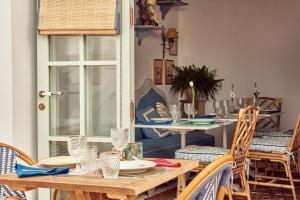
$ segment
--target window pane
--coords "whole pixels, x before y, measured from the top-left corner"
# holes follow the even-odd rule
[[[116,126],[117,122],[116,115],[117,110],[116,105],[116,95],[117,91],[116,86],[116,66],[86,66],[87,74],[87,128],[87,132],[89,136],[101,136],[110,137],[110,129]]]
[[[61,95],[52,95],[50,98],[50,133],[52,136],[73,135],[78,135],[80,128],[80,115],[79,78],[79,68],[75,66],[63,66],[59,67],[50,67],[50,92],[61,92]]]
[[[85,42],[86,40],[86,60],[92,61],[93,60],[116,60],[116,39],[115,37],[95,36],[87,36]]]
[[[73,36],[50,36],[50,61],[78,61],[79,59],[79,37]]]
[[[61,156],[69,156],[67,145],[67,142],[55,141],[50,141],[50,146],[49,144],[50,148],[50,155],[49,155],[50,157]]]

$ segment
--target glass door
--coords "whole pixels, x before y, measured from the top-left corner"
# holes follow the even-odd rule
[[[88,142],[97,145],[99,152],[110,150],[111,146],[110,129],[114,127],[125,127],[131,129],[131,140],[134,140],[133,118],[131,118],[133,110],[131,110],[134,97],[134,53],[134,26],[130,23],[132,19],[133,0],[128,1],[122,1],[121,34],[117,36],[92,36],[88,35],[76,36],[37,36],[37,85],[38,99],[37,97],[38,121],[38,157],[39,159],[51,156],[57,156],[68,155],[67,146],[66,142],[69,135],[84,135],[88,137]],[[49,190],[39,190],[39,199],[49,199],[50,195]]]

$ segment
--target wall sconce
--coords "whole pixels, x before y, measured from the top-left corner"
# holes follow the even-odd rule
[[[178,33],[175,28],[170,28],[166,31],[168,32],[166,34],[165,29],[164,26],[161,34],[162,44],[161,44],[163,48],[163,60],[165,57],[166,50],[168,50],[172,49],[173,46],[175,42],[175,39],[179,38],[178,37]]]

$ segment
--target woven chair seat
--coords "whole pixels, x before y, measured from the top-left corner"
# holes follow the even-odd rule
[[[254,133],[254,137],[292,137],[293,135],[293,131],[257,131]]]
[[[220,157],[225,155],[230,151],[227,149],[218,147],[204,146],[188,145],[190,146],[187,146],[182,149],[175,151],[175,157],[176,159],[195,160],[199,160],[200,163],[210,163]]]
[[[251,151],[271,152],[277,152],[284,153],[288,151],[288,143],[290,139],[290,137],[264,137],[262,138],[253,138],[250,148]]]
[[[19,157],[19,153],[9,148],[5,147],[0,147],[0,158],[1,162],[0,167],[0,175],[5,175],[3,174],[14,172],[15,170],[16,161],[16,157]],[[5,199],[8,197],[15,197],[21,199],[26,199],[25,193],[21,191],[15,191],[9,188],[8,186],[4,185],[0,185],[0,200]]]

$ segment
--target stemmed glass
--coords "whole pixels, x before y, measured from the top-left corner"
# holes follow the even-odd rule
[[[111,130],[111,134],[112,144],[115,148],[116,150],[120,152],[120,156],[122,157],[122,152],[124,148],[128,143],[129,135],[129,129],[122,129],[114,128],[112,129]]]
[[[188,115],[188,118],[190,121],[191,117],[192,113],[193,115],[194,110],[193,105],[190,103],[185,103],[184,106],[184,110],[187,115]]]
[[[71,136],[69,137],[67,142],[68,150],[69,154],[76,160],[76,167],[74,172],[77,173],[82,173],[83,171],[80,164],[82,157],[87,148],[87,140],[85,136],[81,136],[80,135],[76,136]]]

